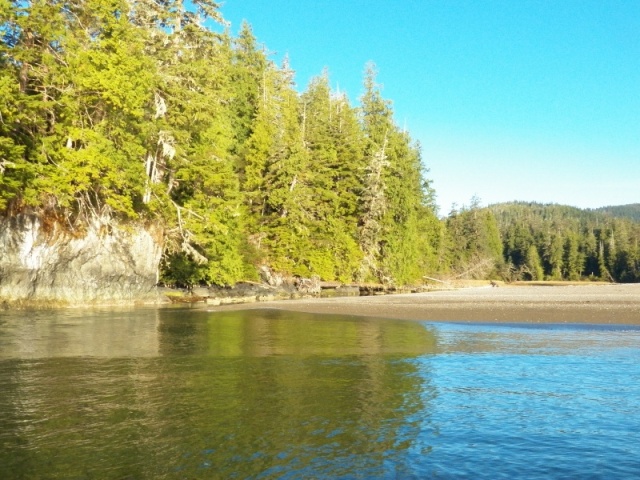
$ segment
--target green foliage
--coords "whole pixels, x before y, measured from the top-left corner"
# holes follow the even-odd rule
[[[14,66],[13,81],[3,76],[2,86],[9,85],[12,104],[10,110],[21,113],[15,117],[16,127],[1,144],[20,144],[19,176],[22,180],[22,190],[9,194],[28,205],[70,210],[78,215],[103,214],[108,211],[127,217],[137,217],[135,202],[139,201],[144,181],[143,164],[130,161],[144,152],[138,126],[149,100],[150,62],[141,52],[140,33],[126,21],[127,2],[113,0],[93,0],[84,2],[83,7],[69,6],[71,16],[60,4],[49,2],[23,4],[10,26],[5,23],[5,31],[12,31],[11,39],[4,37],[3,52]],[[122,12],[116,17],[113,12]]]
[[[525,264],[527,268],[530,281],[531,280],[544,280],[544,273],[537,247],[533,244],[528,247]]]
[[[632,204],[617,206],[610,206],[594,209],[593,211],[597,213],[603,213],[611,217],[632,220],[640,223],[640,203],[636,203]]]
[[[245,22],[237,38],[207,27],[207,22],[221,22],[216,1],[87,0],[82,2],[0,1],[0,211],[11,212],[24,208],[51,212],[80,223],[97,216],[160,222],[167,232],[161,274],[165,282],[188,286],[198,284],[231,284],[243,279],[256,279],[256,267],[264,263],[280,273],[348,282],[359,280],[401,284],[419,282],[425,274],[453,271],[476,255],[494,258],[500,245],[494,223],[485,212],[450,220],[450,229],[464,228],[470,234],[467,245],[455,245],[458,240],[435,215],[434,193],[426,179],[419,146],[395,124],[390,100],[383,99],[373,64],[367,65],[359,108],[352,106],[345,95],[332,91],[327,72],[312,80],[305,92],[297,93],[288,61],[279,67],[273,64]],[[597,234],[590,248],[607,252],[598,268],[629,273],[638,256],[619,257],[620,245]],[[575,244],[563,244],[563,265],[572,265]]]
[[[518,271],[523,272],[525,278],[541,278],[534,267],[535,263],[531,256],[533,247],[540,254],[544,278],[551,280],[578,280],[584,278],[599,279],[607,281],[634,282],[640,280],[638,260],[638,241],[640,237],[640,224],[626,218],[617,218],[608,211],[584,210],[566,206],[523,203],[497,204],[490,208],[498,220],[503,242],[505,259]]]
[[[452,268],[458,277],[485,278],[494,274],[499,268],[502,261],[503,247],[497,222],[493,212],[489,209],[480,207],[478,198],[473,198],[470,206],[451,213],[447,219],[446,223],[448,238],[447,244],[448,258]],[[513,255],[514,245],[524,243],[523,241],[517,238],[512,237],[505,239],[505,252],[509,255]],[[510,261],[514,260],[509,256]]]
[[[230,71],[232,87],[231,102],[231,108],[233,112],[231,123],[234,132],[235,142],[235,152],[240,156],[246,141],[255,129],[255,121],[263,92],[263,82],[268,64],[267,59],[262,49],[260,49],[248,23],[243,22],[238,37],[232,41],[234,47],[231,52]]]
[[[10,201],[20,194],[33,176],[33,167],[24,159],[25,145],[21,145],[14,134],[18,130],[20,114],[15,100],[19,95],[17,83],[12,82],[8,66],[0,65],[0,119],[3,119],[0,123],[0,211],[4,210]]]
[[[199,283],[202,278],[206,275],[206,268],[201,264],[195,263],[190,256],[183,252],[169,254],[164,256],[160,266],[163,273],[162,280],[165,284],[182,288],[189,288]]]

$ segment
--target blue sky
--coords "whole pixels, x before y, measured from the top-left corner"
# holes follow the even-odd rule
[[[455,0],[331,0],[306,2],[283,0],[224,0],[221,12],[236,34],[243,18],[251,24],[256,36],[278,60],[288,53],[300,90],[327,66],[333,87],[345,91],[355,105],[362,91],[361,85],[365,62],[375,61],[384,97],[393,101],[396,121],[422,143],[424,161],[435,189],[442,214],[449,212],[452,203],[467,204],[474,194],[485,204],[515,200],[562,203],[586,208],[640,202],[640,0],[469,1]]]

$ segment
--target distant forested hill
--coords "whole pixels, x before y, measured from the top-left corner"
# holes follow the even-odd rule
[[[505,263],[505,276],[515,279],[536,280],[546,279],[557,280],[578,280],[582,278],[602,279],[607,281],[630,282],[640,281],[640,223],[631,219],[612,215],[607,210],[586,210],[560,205],[516,202],[492,205],[489,209],[496,218],[502,241]]]
[[[610,206],[598,208],[592,211],[603,213],[613,217],[623,218],[627,218],[636,221],[640,221],[640,203],[631,204],[618,206]]]

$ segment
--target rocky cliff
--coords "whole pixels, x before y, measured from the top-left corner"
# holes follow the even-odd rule
[[[35,214],[22,214],[7,218],[0,218],[0,303],[47,304],[69,304],[132,303],[143,301],[152,301],[157,298],[156,287],[159,263],[162,251],[160,231],[152,227],[128,224],[124,226],[97,219],[83,226],[82,230],[70,231],[57,222],[50,222]]]

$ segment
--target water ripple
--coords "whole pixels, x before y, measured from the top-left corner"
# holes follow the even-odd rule
[[[182,310],[118,312],[109,325],[109,315],[19,318],[2,317],[0,334],[0,478],[254,478],[258,479],[341,478],[477,478],[635,478],[640,472],[640,329],[590,326],[455,325],[273,313],[236,313],[227,316]]]

